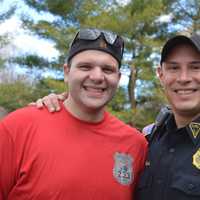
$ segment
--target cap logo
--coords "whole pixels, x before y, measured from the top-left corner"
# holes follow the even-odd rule
[[[100,40],[99,47],[102,48],[106,49],[107,47],[107,45],[105,41],[104,40]]]
[[[194,138],[196,139],[200,132],[200,124],[198,123],[193,122],[189,124],[190,129]]]
[[[114,156],[114,160],[115,162],[113,170],[113,175],[117,181],[118,182],[123,185],[130,185],[133,181],[133,171],[132,167],[133,157],[132,159],[131,155],[124,153],[120,153],[116,152]]]
[[[193,164],[196,168],[200,169],[200,149],[196,150],[198,151],[193,155]]]

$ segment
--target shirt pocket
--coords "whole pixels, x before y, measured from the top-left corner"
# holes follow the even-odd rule
[[[184,194],[186,195],[200,197],[200,175],[189,175],[181,174],[183,175],[178,175],[173,177],[171,184],[171,188],[183,193],[184,196]]]

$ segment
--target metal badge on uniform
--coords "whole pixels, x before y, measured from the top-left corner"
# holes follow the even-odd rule
[[[131,155],[123,153],[116,152],[114,156],[114,160],[115,162],[113,170],[113,175],[118,182],[123,185],[128,185],[132,183],[133,181],[133,171],[132,167],[133,159],[131,156]]]
[[[200,169],[200,147],[195,154],[193,156],[193,164],[196,168]]]
[[[195,122],[191,122],[189,125],[191,131],[194,138],[196,139],[200,132],[200,124]]]

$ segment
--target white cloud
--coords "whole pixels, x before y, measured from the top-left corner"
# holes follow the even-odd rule
[[[15,51],[15,55],[16,54],[35,53],[46,58],[50,59],[58,57],[59,53],[55,48],[53,43],[47,40],[41,39],[36,36],[31,35],[31,33],[24,30],[22,27],[21,21],[16,17],[12,17],[11,19],[5,21],[4,23],[0,24],[0,35],[8,34],[11,38],[11,46],[15,46],[17,48],[12,50]],[[11,54],[13,55],[13,53],[11,50]]]
[[[10,18],[12,19],[7,20],[3,23],[0,24],[0,35],[6,34],[7,33],[11,33],[15,32],[16,35],[16,31],[18,32],[21,25],[20,21],[16,18],[14,17]]]
[[[27,52],[32,54],[33,53],[37,53],[38,55],[49,59],[57,57],[59,54],[59,52],[54,48],[54,44],[46,40],[39,39],[38,37],[25,34],[20,34],[14,39],[13,43],[20,49],[21,53],[27,53]]]

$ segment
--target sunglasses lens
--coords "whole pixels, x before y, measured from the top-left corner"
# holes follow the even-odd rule
[[[106,32],[103,32],[105,38],[108,43],[112,45],[112,43],[113,45],[117,37],[117,35],[111,32],[110,32],[104,31]]]
[[[95,40],[100,36],[101,32],[95,29],[84,29],[80,31],[78,35],[78,38],[84,40]]]
[[[102,30],[94,29],[84,29],[80,31],[77,38],[85,40],[96,40],[101,34],[102,33],[104,35],[105,39],[107,42],[108,43],[112,45],[113,45],[117,37],[117,35],[111,32],[106,31]]]

